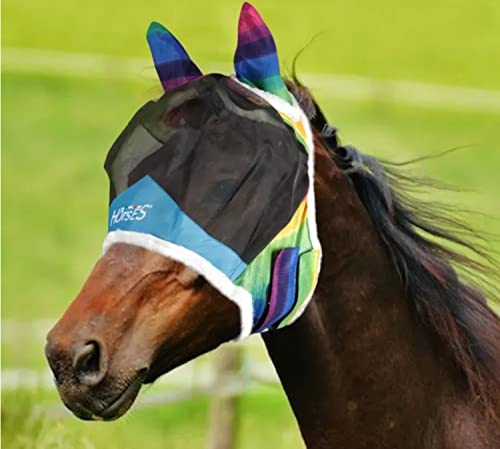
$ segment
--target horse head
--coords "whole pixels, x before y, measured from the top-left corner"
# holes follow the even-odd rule
[[[82,419],[114,419],[126,412],[136,398],[142,384],[151,382],[166,372],[230,340],[287,324],[300,315],[312,295],[319,270],[319,244],[315,235],[314,210],[311,197],[312,134],[306,116],[288,90],[280,74],[275,44],[270,32],[254,8],[245,3],[241,12],[235,63],[235,76],[203,75],[174,36],[157,22],[150,26],[147,37],[165,94],[142,107],[113,145],[104,164],[110,179],[109,232],[104,243],[104,253],[78,295],[48,335],[46,353],[63,403]]]

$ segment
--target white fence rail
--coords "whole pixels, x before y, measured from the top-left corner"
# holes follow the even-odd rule
[[[239,396],[257,384],[279,385],[279,381],[273,367],[267,358],[260,337],[254,336],[241,343],[231,343],[206,356],[180,367],[156,381],[154,389],[140,395],[136,408],[149,408],[188,400],[194,397],[205,396],[220,398]],[[46,334],[56,320],[51,319],[27,321],[2,319],[2,343],[4,347],[19,348],[29,348],[40,353],[40,359],[43,359],[43,348]],[[37,391],[42,390],[55,390],[52,375],[48,367],[44,369],[34,369],[3,367],[1,374],[1,390],[5,391],[21,389]],[[54,404],[45,409],[48,416],[57,418],[71,415],[61,405]],[[239,353],[237,364],[233,363],[228,366],[224,365],[224,354],[234,355],[235,347]],[[259,355],[253,357],[249,354]]]
[[[500,111],[500,90],[494,90],[434,84],[408,80],[383,80],[352,75],[340,75],[312,73],[304,73],[301,77],[312,88],[319,91],[323,97],[330,97],[351,100],[376,100],[388,103],[398,103],[416,106],[436,108],[448,108],[462,110]],[[85,76],[139,80],[151,79],[156,76],[151,60],[139,58],[131,58],[97,54],[71,53],[59,51],[22,48],[4,48],[2,55],[2,71],[20,71],[26,73],[44,73],[71,76]],[[205,64],[207,72],[215,71],[232,74],[232,67],[226,63],[210,62]]]

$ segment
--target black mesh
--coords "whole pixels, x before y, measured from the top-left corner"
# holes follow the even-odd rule
[[[244,261],[249,263],[289,221],[308,191],[307,156],[304,148],[295,137],[293,130],[286,125],[274,109],[230,78],[220,75],[209,75],[167,94],[157,101],[146,104],[135,116],[110,150],[105,165],[111,184],[111,199],[146,175],[150,175],[176,202],[181,208],[208,233],[237,252]]]

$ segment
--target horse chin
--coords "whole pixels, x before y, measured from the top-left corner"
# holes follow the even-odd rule
[[[161,368],[152,367],[149,371],[146,377],[143,382],[145,385],[154,383],[156,380],[168,372],[167,370],[159,369]]]
[[[147,368],[138,372],[137,374],[123,391],[117,396],[99,413],[93,416],[93,420],[100,420],[109,421],[118,419],[126,413],[131,407],[135,401],[138,395],[147,373]]]
[[[135,401],[146,378],[149,370],[146,368],[138,371],[131,379],[126,382],[120,382],[112,381],[104,382],[99,388],[90,390],[83,394],[81,392],[77,393],[74,386],[59,385],[59,392],[62,400],[66,407],[77,417],[83,420],[94,421],[110,421],[118,419],[126,413],[131,407]],[[118,390],[116,387],[117,384],[126,386]]]

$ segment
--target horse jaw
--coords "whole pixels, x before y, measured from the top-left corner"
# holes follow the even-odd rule
[[[57,388],[65,405],[82,419],[115,419],[123,415],[133,403],[143,383],[151,382],[163,374],[237,336],[240,330],[239,309],[193,272],[181,264],[144,249],[124,244],[117,244],[112,246],[97,263],[81,291],[47,336],[46,356],[55,377]]]

